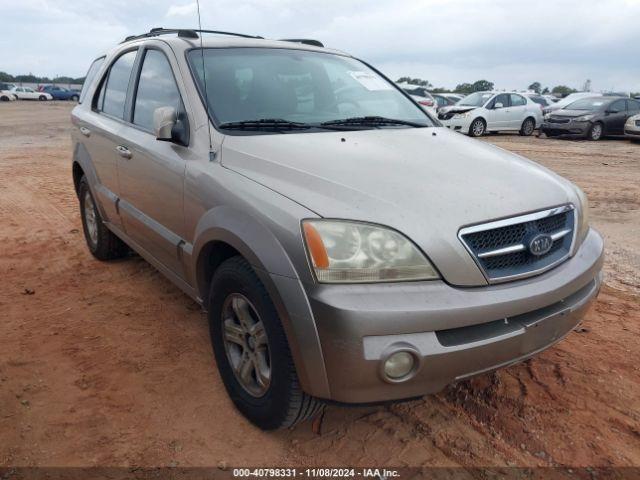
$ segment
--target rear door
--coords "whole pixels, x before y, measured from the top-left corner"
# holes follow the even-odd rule
[[[161,107],[174,107],[180,120],[188,131],[188,117],[175,72],[179,72],[172,51],[159,45],[145,48],[142,54],[129,112],[126,113],[128,124],[121,133],[120,153],[117,159],[121,192],[120,209],[127,235],[153,257],[183,279],[184,273],[180,254],[184,236],[184,212],[183,208],[184,174],[190,151],[187,146],[156,139],[153,123],[154,110]]]
[[[605,113],[605,134],[614,135],[624,135],[624,125],[628,116],[627,107],[627,103],[625,99],[619,99],[610,104]]]
[[[510,108],[508,124],[508,128],[515,130],[520,130],[525,118],[529,115],[527,104],[527,100],[521,95],[512,93],[510,96],[510,100],[511,104]]]
[[[91,109],[90,118],[85,119],[79,118],[76,124],[80,134],[78,138],[82,139],[82,148],[86,148],[90,157],[97,178],[93,188],[93,194],[98,196],[98,200],[106,216],[105,221],[121,228],[122,224],[117,208],[117,201],[119,193],[119,185],[117,171],[117,158],[116,149],[124,124],[123,120],[124,116],[127,93],[131,86],[132,74],[138,52],[137,48],[122,52],[110,65],[104,74],[93,98],[86,101],[91,101]]]

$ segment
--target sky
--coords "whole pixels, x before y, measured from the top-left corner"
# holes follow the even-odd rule
[[[234,31],[272,38],[317,38],[327,46],[343,50],[372,64],[394,79],[402,76],[421,77],[440,87],[454,88],[459,83],[488,79],[501,89],[525,89],[535,80],[548,87],[562,84],[579,89],[590,78],[593,91],[608,90],[640,92],[640,0],[542,0],[525,2],[520,0],[305,0],[201,0],[202,28]],[[197,27],[196,3],[188,0],[0,0],[2,34],[0,38],[0,70],[13,74],[31,73],[41,76],[83,76],[92,60],[122,40],[125,36],[144,32],[153,27]]]

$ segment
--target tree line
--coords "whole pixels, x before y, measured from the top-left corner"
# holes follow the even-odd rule
[[[494,83],[486,80],[481,80],[471,83],[462,83],[457,85],[454,89],[450,89],[439,87],[435,87],[427,80],[405,76],[398,79],[396,83],[405,83],[413,85],[425,87],[432,93],[455,93],[468,94],[479,91],[489,91],[494,89]],[[547,87],[542,87],[541,83],[536,81],[531,83],[527,89],[540,94],[552,94],[559,97],[565,97],[570,94],[580,91],[591,91],[591,80],[587,79],[582,86],[582,90],[578,90],[565,85],[558,85],[551,88]],[[632,96],[640,96],[640,92],[636,93],[631,93]]]
[[[76,78],[65,76],[58,76],[54,78],[36,76],[31,73],[20,75],[12,75],[6,72],[0,71],[0,82],[35,83],[41,84],[42,83],[52,83],[75,84],[83,84],[85,77],[80,77]]]

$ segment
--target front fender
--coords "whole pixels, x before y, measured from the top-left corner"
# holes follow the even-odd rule
[[[191,278],[206,306],[208,295],[208,282],[206,277],[207,253],[206,246],[213,242],[223,242],[234,248],[250,263],[265,286],[281,319],[289,344],[301,386],[306,393],[322,398],[329,398],[330,394],[320,342],[314,318],[304,289],[293,264],[283,245],[266,224],[259,219],[240,210],[227,206],[220,206],[212,209],[201,218],[196,228],[190,264],[194,266],[190,274]]]

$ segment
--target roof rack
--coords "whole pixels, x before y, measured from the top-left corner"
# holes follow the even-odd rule
[[[138,35],[127,36],[121,43],[139,39],[152,37],[169,34],[178,34],[178,37],[190,39],[195,39],[199,38],[198,33],[207,33],[225,35],[256,39],[263,39],[263,37],[231,32],[210,30],[192,29],[175,29],[159,27],[151,29],[149,32]]]
[[[308,45],[313,46],[324,48],[324,44],[321,42],[317,40],[313,39],[280,39],[280,41],[292,42],[296,43],[300,43]]]

